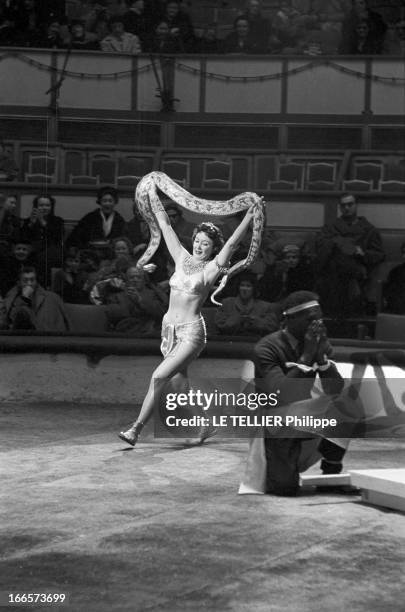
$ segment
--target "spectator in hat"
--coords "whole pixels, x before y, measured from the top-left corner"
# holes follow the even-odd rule
[[[125,221],[121,215],[115,210],[119,201],[119,195],[117,190],[113,187],[105,186],[98,189],[96,201],[98,208],[88,213],[81,219],[73,229],[66,242],[66,248],[73,246],[83,249],[91,247],[98,248],[107,248],[113,239],[123,235],[125,231]]]

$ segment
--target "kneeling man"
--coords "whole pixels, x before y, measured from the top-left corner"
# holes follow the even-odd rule
[[[325,412],[330,398],[341,393],[345,383],[333,362],[329,360],[332,350],[322,318],[322,314],[317,295],[308,291],[298,291],[289,295],[284,302],[284,325],[281,330],[263,337],[254,347],[255,376],[257,385],[266,393],[276,393],[279,398],[278,407],[294,413],[294,401],[311,400],[315,381],[318,376],[321,390],[326,397]],[[266,465],[265,492],[278,495],[295,496],[299,490],[299,474],[321,457],[321,469],[324,474],[336,474],[341,472],[345,448],[328,439],[314,436],[313,432],[297,431],[285,426],[274,432],[265,431],[264,446]],[[248,463],[248,471],[253,469],[250,460],[250,468]]]

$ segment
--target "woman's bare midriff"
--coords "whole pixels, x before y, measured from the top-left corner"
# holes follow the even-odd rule
[[[171,292],[169,306],[168,310],[165,316],[168,323],[177,324],[190,322],[195,320],[200,316],[202,304],[205,300],[205,296],[188,294],[172,289]]]

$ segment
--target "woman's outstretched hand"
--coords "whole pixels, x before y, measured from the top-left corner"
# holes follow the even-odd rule
[[[257,208],[257,207],[261,206],[261,208],[264,204],[264,199],[262,196],[260,199],[260,204],[259,202],[255,202],[251,204],[247,210],[246,215],[247,217],[251,219],[255,216]]]

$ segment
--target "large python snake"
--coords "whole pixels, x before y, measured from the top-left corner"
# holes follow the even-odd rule
[[[158,189],[170,198],[174,202],[187,210],[206,216],[230,216],[247,209],[253,204],[257,204],[253,220],[253,226],[250,247],[246,258],[233,264],[228,271],[227,278],[249,267],[255,260],[259,252],[265,219],[263,200],[254,192],[245,192],[225,201],[208,200],[195,197],[164,173],[157,171],[153,171],[142,178],[136,187],[135,199],[139,212],[148,224],[150,231],[150,240],[146,250],[136,264],[140,267],[147,265],[159,246],[161,238],[161,231],[157,223],[151,207],[152,203],[160,202]],[[221,291],[226,281],[226,275],[224,281],[215,292]]]

